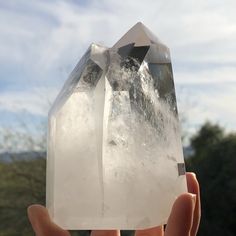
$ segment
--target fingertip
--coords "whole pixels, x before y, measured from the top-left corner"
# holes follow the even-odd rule
[[[189,192],[192,193],[196,194],[196,201],[194,213],[193,223],[191,233],[191,235],[196,235],[197,232],[199,227],[201,216],[201,207],[200,190],[200,186],[196,176],[195,173],[189,172],[191,173],[186,173],[186,174],[188,189]]]
[[[46,211],[44,210],[48,211],[47,210],[44,206],[37,204],[33,204],[29,206],[28,205],[27,212],[31,214],[32,213],[40,211]]]
[[[135,234],[134,236],[155,236],[153,235],[159,236],[163,236],[164,234],[164,227],[162,226],[159,226],[151,228],[141,230],[137,230],[136,229]]]
[[[36,234],[47,236],[57,235],[58,236],[68,236],[70,235],[69,232],[61,228],[51,221],[50,217],[47,210],[44,206],[36,204],[32,205],[27,208],[28,217],[32,226],[32,227]]]
[[[91,235],[92,236],[120,236],[120,231],[118,230],[92,230]]]
[[[176,200],[173,206],[172,210],[180,210],[180,209],[185,212],[192,212],[194,209],[196,202],[196,194],[189,193],[185,193],[181,195],[176,199]]]
[[[34,205],[30,205],[27,209],[28,216],[31,223],[34,223],[40,220],[46,221],[50,221],[50,218],[47,210],[44,206],[37,204],[32,204]]]
[[[197,179],[196,174],[193,172],[187,172],[186,175],[187,182],[188,184],[191,183],[198,182]]]
[[[189,173],[186,173],[186,177],[187,181],[188,192],[195,194],[197,194],[198,195],[200,190],[199,189],[199,184],[195,173],[191,172],[187,172]]]
[[[166,229],[166,234],[164,234],[168,236],[171,235],[188,235],[191,229],[193,221],[193,215],[196,202],[196,194],[186,193],[179,196],[174,203],[171,212],[170,217],[169,217]]]
[[[186,172],[186,175],[189,176],[190,176],[197,179],[196,174],[197,173],[191,172]]]

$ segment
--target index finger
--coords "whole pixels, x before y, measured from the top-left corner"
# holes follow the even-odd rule
[[[193,173],[190,172],[186,173],[186,174],[188,190],[191,193],[196,194],[196,202],[194,212],[193,222],[191,231],[190,235],[193,236],[195,236],[197,233],[199,227],[201,215],[201,208],[200,193],[200,189],[199,184],[197,180],[196,175]]]

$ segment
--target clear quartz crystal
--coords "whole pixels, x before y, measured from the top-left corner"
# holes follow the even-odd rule
[[[52,218],[55,223],[66,229],[143,229],[166,223],[173,203],[177,196],[187,191],[186,186],[185,170],[182,149],[169,49],[162,43],[141,23],[137,23],[111,48],[106,48],[98,45],[92,44],[73,71],[58,96],[49,113],[48,147],[47,166],[47,207]]]

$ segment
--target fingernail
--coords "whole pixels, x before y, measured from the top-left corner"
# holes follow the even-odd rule
[[[32,216],[33,215],[32,206],[30,206],[27,208],[27,212],[29,216]]]
[[[38,220],[36,214],[35,216],[34,206],[29,206],[27,209],[29,221],[31,222],[32,227],[35,232],[36,232],[36,231],[38,227]]]
[[[196,174],[194,172],[190,172],[192,176],[193,174],[194,178],[196,178],[197,180]]]
[[[37,217],[35,217],[37,214],[36,215],[37,211],[36,213],[35,208],[38,206],[36,205],[32,205],[28,207],[27,210],[29,216],[35,218]]]
[[[194,194],[190,193],[190,194],[192,198],[193,205],[195,205],[196,201],[196,194]]]
[[[36,226],[37,228],[40,223],[40,221],[41,221],[41,222],[45,220],[45,215],[42,210],[44,210],[44,207],[40,205],[36,204],[32,204],[34,205],[29,206],[27,209],[29,219],[35,229]],[[39,221],[39,218],[42,220]]]

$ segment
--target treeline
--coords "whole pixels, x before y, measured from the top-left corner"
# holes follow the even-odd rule
[[[222,236],[220,235],[229,236],[236,235],[236,134],[226,134],[222,128],[217,125],[206,123],[200,129],[194,137],[192,137],[190,144],[193,150],[193,155],[186,160],[186,166],[188,171],[194,171],[197,175],[201,188],[202,210],[202,218],[198,236]],[[38,153],[38,157],[17,159],[17,154],[13,153],[10,161],[0,161],[0,236],[30,236],[34,235],[27,218],[26,211],[27,207],[31,204],[36,203],[45,205],[45,176],[46,162],[44,153]],[[74,231],[71,235],[88,236],[89,231]],[[123,231],[122,234],[128,236],[134,233],[132,231]]]
[[[224,130],[221,127],[207,123],[199,131],[191,140],[191,145],[195,153],[186,163],[187,165],[187,169],[196,173],[201,187],[202,213],[199,235],[204,236],[209,236],[211,235],[218,236],[222,235],[227,236],[231,236],[236,235],[236,134],[225,134]]]

